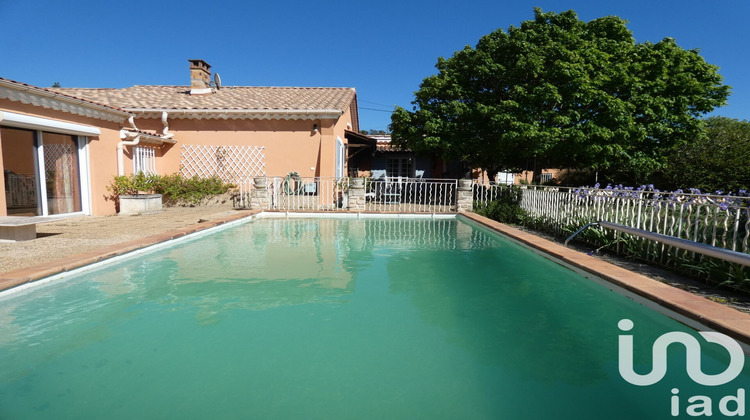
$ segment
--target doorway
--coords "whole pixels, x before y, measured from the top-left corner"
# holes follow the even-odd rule
[[[0,127],[4,184],[7,214],[18,216],[38,216],[82,212],[82,203],[79,148],[79,137],[72,135],[5,127]]]

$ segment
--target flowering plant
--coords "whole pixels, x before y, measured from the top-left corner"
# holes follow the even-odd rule
[[[581,199],[592,197],[599,199],[620,197],[624,198],[666,201],[670,207],[674,207],[678,203],[682,205],[693,204],[712,204],[717,206],[722,210],[727,210],[731,207],[747,207],[750,203],[750,194],[747,190],[741,189],[735,193],[718,190],[712,193],[705,193],[696,188],[689,188],[687,192],[682,189],[678,189],[674,191],[662,191],[656,188],[651,184],[634,187],[623,186],[622,184],[615,185],[609,184],[604,188],[598,183],[592,187],[586,186],[575,189],[573,193]]]

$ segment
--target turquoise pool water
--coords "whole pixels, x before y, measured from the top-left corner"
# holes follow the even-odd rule
[[[244,224],[42,287],[0,299],[0,419],[265,418],[423,418],[592,419],[670,418],[671,389],[678,388],[680,414],[685,414],[690,396],[701,395],[711,398],[714,418],[720,417],[719,399],[745,388],[750,377],[747,364],[740,377],[725,385],[710,387],[694,384],[685,373],[685,350],[670,345],[668,374],[657,384],[642,387],[629,384],[618,374],[618,321],[626,317],[635,323],[636,371],[650,371],[652,343],[659,335],[673,331],[695,332],[499,236],[457,220],[416,220],[266,219]],[[705,373],[724,371],[730,358],[719,346],[703,343],[702,363]]]

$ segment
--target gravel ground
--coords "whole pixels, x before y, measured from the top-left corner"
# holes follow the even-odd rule
[[[0,273],[27,267],[57,259],[116,244],[196,224],[201,220],[209,220],[233,213],[231,205],[212,207],[177,207],[165,208],[162,212],[151,214],[127,216],[79,216],[37,224],[37,239],[28,241],[0,243]]]

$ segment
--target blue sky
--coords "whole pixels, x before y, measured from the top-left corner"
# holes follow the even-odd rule
[[[439,56],[447,57],[467,45],[474,45],[482,35],[532,18],[535,5],[547,11],[575,10],[583,21],[613,14],[627,20],[637,42],[658,41],[669,35],[684,49],[698,48],[709,63],[719,66],[725,83],[733,87],[728,106],[719,109],[713,114],[750,120],[750,26],[745,22],[750,14],[750,0],[719,0],[711,2],[693,0],[485,1],[400,0],[357,1],[199,2],[190,0],[168,1],[98,1],[0,0],[0,27],[4,36],[0,59],[0,76],[45,88],[58,81],[63,87],[125,87],[139,84],[180,85],[189,84],[188,58],[204,58],[221,77],[223,84],[242,86],[315,86],[354,87],[358,91],[361,129],[386,129],[394,104],[410,108],[410,103],[423,78],[435,72],[434,66]]]

